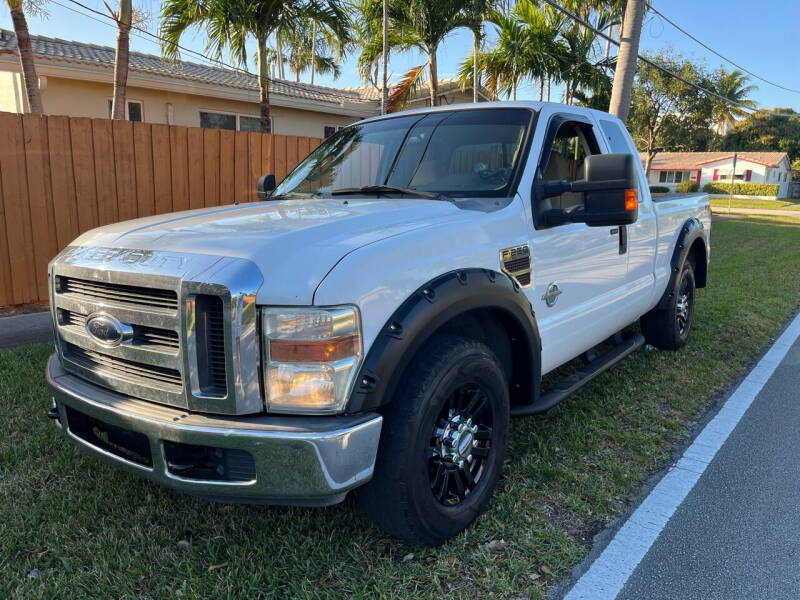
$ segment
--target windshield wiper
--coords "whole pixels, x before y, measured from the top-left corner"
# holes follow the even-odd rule
[[[368,186],[332,189],[329,194],[334,195],[359,194],[391,194],[393,193],[413,196],[421,198],[437,200],[444,199],[448,199],[443,194],[418,190],[409,188],[405,188],[385,185],[370,185]]]

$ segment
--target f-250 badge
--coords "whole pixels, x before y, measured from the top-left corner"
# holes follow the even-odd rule
[[[562,291],[556,282],[551,282],[548,287],[547,290],[541,299],[545,302],[548,307],[553,307],[555,304]]]

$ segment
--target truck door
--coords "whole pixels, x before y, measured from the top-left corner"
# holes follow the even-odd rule
[[[658,234],[654,208],[643,169],[637,168],[637,174],[639,207],[637,222],[626,227],[628,265],[627,276],[629,295],[625,297],[632,316],[642,314],[651,308],[655,279],[654,275]],[[605,137],[610,153],[638,153],[635,145],[620,123],[609,119],[599,118],[600,130]]]
[[[532,285],[528,290],[529,298],[535,312],[542,340],[542,368],[544,374],[607,338],[627,324],[624,302],[620,302],[626,291],[627,257],[618,227],[592,227],[579,223],[550,226],[544,223],[543,213],[552,208],[568,209],[583,204],[583,194],[569,192],[553,198],[537,198],[536,192],[532,196],[533,219],[535,230],[531,232],[530,244],[533,274]],[[586,156],[603,152],[607,147],[591,121],[580,116],[555,114],[548,123],[536,176],[544,180],[579,180],[583,178],[583,166]]]

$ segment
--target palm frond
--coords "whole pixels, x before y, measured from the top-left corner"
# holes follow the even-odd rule
[[[388,108],[389,112],[394,112],[403,108],[407,103],[412,93],[421,86],[427,64],[423,64],[413,68],[406,73],[401,80],[392,90],[388,100]]]

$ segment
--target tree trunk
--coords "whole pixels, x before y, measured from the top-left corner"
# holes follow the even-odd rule
[[[633,81],[637,66],[638,50],[644,12],[644,0],[627,0],[624,23],[612,91],[609,112],[626,122],[630,109]]]
[[[544,92],[545,82],[544,77],[540,77],[539,96],[539,101],[542,102],[544,98]]]
[[[116,120],[125,120],[126,114],[127,83],[129,66],[129,38],[132,21],[132,0],[119,0],[119,13],[117,21],[118,33],[115,59],[112,110],[112,118]]]
[[[280,30],[276,30],[275,34],[276,40],[276,48],[278,68],[278,77],[281,79],[285,79],[284,63],[284,59],[282,49],[282,45],[280,33]]]
[[[431,106],[439,106],[438,97],[438,73],[436,51],[436,47],[434,47],[429,49],[429,54],[430,58],[429,61],[430,75],[429,88],[430,92]]]
[[[257,40],[259,84],[260,98],[260,124],[262,133],[271,133],[269,87],[268,69],[266,51],[266,37],[259,36]]]
[[[388,58],[389,54],[388,47],[388,6],[389,0],[383,0],[382,15],[382,75],[381,98],[381,114],[387,114],[388,110]]]
[[[546,96],[547,102],[550,102],[551,96],[551,79],[549,75],[547,77],[547,85],[546,90],[547,88]]]
[[[11,9],[11,14],[19,51],[22,74],[23,81],[27,92],[28,102],[30,112],[34,114],[43,114],[43,110],[31,43],[26,19],[21,5]]]
[[[649,176],[651,169],[652,162],[657,153],[657,151],[652,150],[648,150],[646,162],[645,166],[645,170],[646,180],[649,180]]]
[[[479,63],[480,41],[480,33],[476,30],[474,33],[473,65],[473,102],[475,103],[479,102],[479,91],[480,83],[479,68],[478,61]]]

